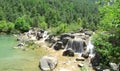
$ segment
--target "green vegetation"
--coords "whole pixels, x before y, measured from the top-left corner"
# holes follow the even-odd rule
[[[99,65],[106,66],[110,63],[108,62],[114,62],[120,65],[120,39],[120,14],[120,0],[0,0],[0,33],[3,32],[8,33],[21,32],[25,32],[29,30],[31,26],[32,27],[35,27],[45,29],[50,29],[53,33],[57,35],[61,33],[73,31],[83,28],[89,29],[95,31],[96,33],[93,40],[94,44],[96,47],[96,51],[101,54],[102,58],[101,59],[101,64]]]
[[[22,32],[27,32],[30,28],[30,27],[29,23],[26,22],[25,17],[20,17],[16,19],[15,24],[15,29],[17,29],[21,31]]]
[[[120,16],[119,14],[120,12],[120,1],[118,0],[110,2],[109,0],[105,1],[99,1],[98,4],[100,5],[99,8],[101,16],[100,20],[99,29],[99,30],[95,32],[97,32],[95,36],[94,34],[94,40],[93,40],[96,47],[96,51],[100,54],[101,54],[102,58],[101,59],[101,63],[100,65],[104,67],[105,66],[109,66],[109,63],[112,62],[116,63],[120,66],[120,42],[119,38],[120,40],[120,18],[119,20]],[[101,2],[103,2],[103,5],[101,5]]]
[[[28,27],[39,27],[45,29],[51,28],[55,28],[61,25],[62,24],[67,25],[67,27],[70,25],[77,24],[81,24],[81,26],[79,27],[88,28],[94,30],[98,28],[96,27],[99,22],[99,12],[96,5],[94,0],[61,0],[0,0],[0,21],[2,21],[11,22],[15,24],[15,29],[16,29],[22,32],[26,31],[30,28]],[[66,29],[72,30],[73,29],[67,28]],[[3,28],[5,29],[7,26]],[[64,32],[63,29],[62,32]],[[6,24],[8,24],[7,22]]]
[[[12,33],[14,29],[14,24],[10,22],[2,21],[0,21],[0,32],[3,32]]]

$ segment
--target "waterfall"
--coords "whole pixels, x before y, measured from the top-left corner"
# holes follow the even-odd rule
[[[49,36],[47,31],[44,31],[43,36],[42,40],[41,38],[40,41],[43,42],[49,37]]]
[[[94,46],[91,41],[92,39],[92,37],[90,37],[89,40],[87,47],[86,52],[88,52],[90,57],[94,57]]]
[[[64,50],[69,49],[67,48],[71,48],[75,53],[80,53],[84,52],[84,41],[82,39],[78,38],[79,39],[69,39],[67,44]]]
[[[89,55],[90,57],[94,57],[94,46],[91,41],[92,37],[89,37],[88,45],[87,43],[86,45],[85,41],[78,37],[74,38],[76,39],[69,39],[67,44],[64,50],[66,50],[70,48],[76,53],[80,53],[79,54],[86,52],[90,54]],[[86,50],[85,48],[86,46]]]

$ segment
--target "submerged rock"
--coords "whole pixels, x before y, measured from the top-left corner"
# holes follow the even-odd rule
[[[67,50],[63,52],[63,56],[74,56],[74,51],[70,48],[68,49]]]
[[[56,66],[58,62],[57,58],[54,57],[49,55],[50,56],[45,56],[40,59],[39,66],[41,70],[46,71],[52,71]]]
[[[20,43],[16,46],[19,48],[23,48],[25,44],[24,43]]]

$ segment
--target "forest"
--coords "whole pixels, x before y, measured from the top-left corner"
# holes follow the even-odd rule
[[[93,30],[95,30],[99,20],[99,13],[96,5],[95,4],[94,0],[90,1],[91,0],[80,0],[82,1],[76,0],[65,0],[67,1],[59,0],[24,0],[26,1],[22,0],[0,0],[0,23],[5,23],[1,25],[0,30],[1,31],[8,32],[12,32],[13,29],[17,29],[21,31],[28,31],[26,30],[30,28],[28,27],[40,27],[44,29],[50,28],[52,27],[56,27],[61,25],[62,27],[61,23],[62,24],[64,25],[62,26],[69,25],[75,24],[83,27],[84,28],[89,28]],[[22,22],[21,25],[20,24],[20,22]],[[63,32],[65,32],[64,29]],[[19,24],[17,24],[18,22]],[[85,24],[82,24],[83,23]]]
[[[97,52],[101,55],[101,60],[99,66],[103,67],[105,66],[109,66],[109,62],[113,62],[118,64],[120,67],[120,14],[120,0],[0,0],[0,33],[9,33],[7,34],[13,33],[17,33],[24,32],[28,31],[31,27],[35,27],[45,29],[49,29],[53,31],[53,33],[57,35],[61,33],[73,31],[83,28],[84,29],[88,29],[93,31],[96,33],[93,37],[93,42],[96,47],[95,46]]]

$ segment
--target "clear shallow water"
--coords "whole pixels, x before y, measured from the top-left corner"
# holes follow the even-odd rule
[[[12,36],[8,35],[0,35],[0,71],[29,71],[27,70],[32,71],[39,71],[39,70],[36,66],[35,68],[30,68],[31,66],[30,66],[28,65],[37,64],[34,62],[36,57],[35,56],[35,55],[31,53],[31,54],[25,51],[23,51],[19,49],[14,49],[13,47],[17,46],[18,43],[20,43],[15,40],[17,39]],[[32,66],[33,67],[35,66]]]

